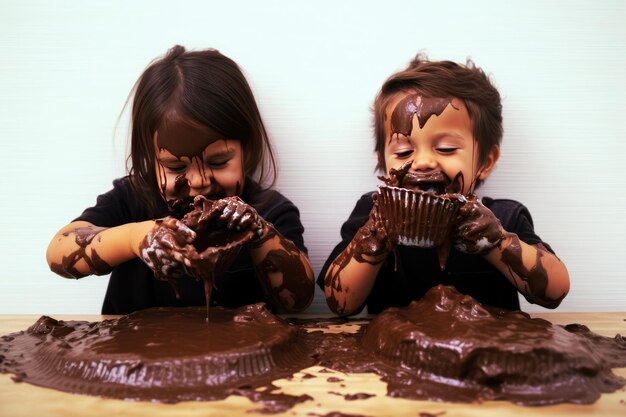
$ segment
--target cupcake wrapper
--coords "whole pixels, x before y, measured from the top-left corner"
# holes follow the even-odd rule
[[[387,230],[393,240],[399,245],[420,247],[425,248],[436,247],[442,244],[451,232],[452,225],[459,208],[458,202],[450,198],[438,196],[434,194],[394,187],[379,186],[379,204],[380,214]]]

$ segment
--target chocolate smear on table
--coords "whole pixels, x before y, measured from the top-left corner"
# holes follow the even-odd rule
[[[280,393],[271,381],[289,377],[314,365],[345,374],[371,372],[378,374],[387,385],[388,396],[411,399],[456,402],[509,401],[517,404],[535,406],[561,403],[592,404],[604,393],[612,392],[624,386],[626,380],[612,373],[611,368],[626,367],[626,339],[619,335],[614,338],[600,336],[580,325],[557,326],[519,311],[508,311],[485,306],[449,287],[438,286],[431,289],[424,298],[405,307],[387,309],[360,328],[358,333],[311,331],[274,316],[261,303],[233,310],[212,307],[210,324],[204,321],[202,308],[155,308],[100,322],[58,321],[44,315],[27,330],[0,337],[0,372],[13,374],[16,380],[68,392],[131,400],[166,402],[193,400],[219,400],[231,395],[242,395],[265,406],[258,413],[284,412],[295,404],[312,399],[309,395],[291,396]]]

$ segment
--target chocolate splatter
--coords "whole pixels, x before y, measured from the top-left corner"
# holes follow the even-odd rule
[[[423,97],[417,93],[408,95],[399,102],[394,109],[391,116],[391,137],[401,134],[405,136],[410,136],[413,129],[413,117],[417,115],[419,127],[423,128],[426,123],[431,116],[440,116],[448,105],[452,105],[452,98],[437,98]]]
[[[67,237],[71,234],[75,234],[75,242],[79,247],[67,256],[63,256],[61,264],[51,263],[50,267],[52,271],[66,278],[80,278],[89,275],[106,275],[112,271],[112,267],[99,256],[94,248],[90,248],[90,254],[87,253],[87,249],[97,235],[107,228],[101,227],[90,226],[73,229],[62,234]],[[85,262],[88,268],[85,273],[80,272],[76,267],[77,263],[81,260]]]
[[[501,260],[508,266],[511,274],[518,283],[522,293],[529,302],[533,303],[537,303],[547,307],[554,307],[558,306],[566,295],[565,293],[557,299],[553,299],[547,296],[548,279],[547,272],[543,265],[543,259],[547,252],[543,245],[535,245],[536,253],[536,258],[534,264],[531,268],[527,268],[523,265],[522,258],[522,250],[520,241],[517,235],[510,233],[505,233],[508,239],[509,243],[502,248]]]
[[[346,300],[341,282],[341,274],[353,258],[356,262],[363,263],[367,263],[371,265],[377,265],[384,262],[389,251],[393,250],[393,246],[388,236],[379,213],[378,208],[377,195],[374,195],[374,205],[372,209],[368,220],[357,232],[352,240],[344,250],[335,259],[329,267],[324,280],[325,288],[329,289],[331,294],[327,299],[327,303],[332,311],[340,315],[347,314]]]

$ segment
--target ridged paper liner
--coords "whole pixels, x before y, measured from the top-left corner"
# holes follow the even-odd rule
[[[402,188],[386,186],[379,186],[379,201],[380,214],[387,230],[397,244],[407,246],[413,246],[425,248],[436,247],[442,244],[449,235],[459,208],[459,204],[456,200],[426,192],[414,191]]]

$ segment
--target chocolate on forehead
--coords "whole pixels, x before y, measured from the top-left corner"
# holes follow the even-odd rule
[[[201,155],[205,148],[212,143],[221,138],[219,134],[206,127],[174,115],[175,116],[165,118],[157,128],[157,145],[159,149],[165,149],[178,158],[186,157],[190,159]]]
[[[391,127],[390,125],[391,136],[398,134],[406,136],[410,136],[413,129],[413,116],[417,116],[420,128],[424,127],[430,117],[433,115],[439,116],[452,101],[452,97],[442,98],[423,97],[418,93],[410,94],[403,98],[395,107],[391,115]]]

